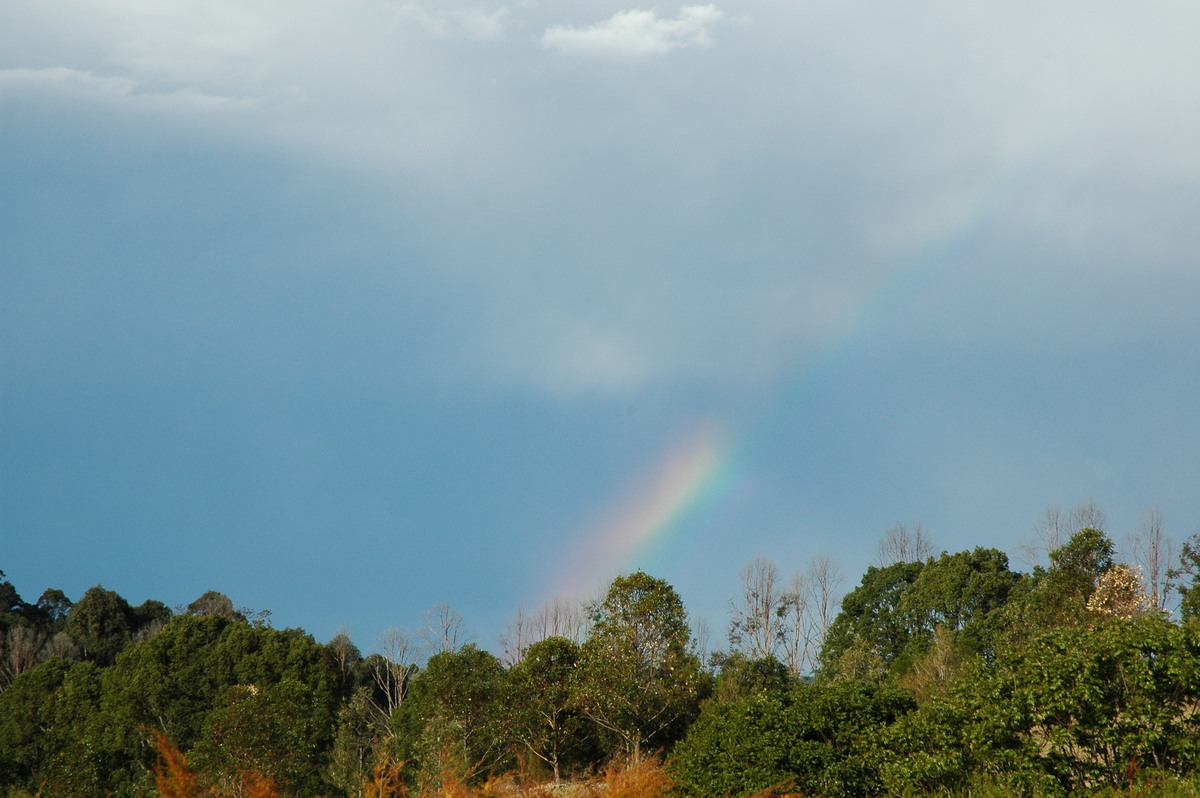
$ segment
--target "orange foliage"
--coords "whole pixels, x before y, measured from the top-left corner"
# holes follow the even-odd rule
[[[638,762],[613,763],[599,776],[592,780],[559,785],[545,784],[539,785],[517,784],[511,776],[490,780],[481,786],[473,787],[453,773],[444,773],[437,780],[437,784],[421,790],[413,798],[509,798],[514,795],[523,798],[667,798],[673,794],[676,782],[659,761],[643,760]],[[397,780],[391,780],[386,769],[377,764],[374,776],[364,786],[364,798],[405,798],[408,794]],[[777,792],[770,792],[754,798],[786,798]]]
[[[605,798],[667,798],[676,786],[673,777],[660,763],[652,759],[644,759],[621,763],[613,763],[608,766],[602,775],[596,790],[592,794],[605,796]]]
[[[509,795],[513,794],[511,779],[505,780],[491,780],[478,787],[472,787],[459,775],[450,770],[439,775],[436,780],[436,786],[431,786],[421,791],[418,798],[498,798],[502,795]]]
[[[152,730],[153,743],[158,755],[158,761],[154,769],[155,788],[160,798],[220,798],[220,791],[202,789],[199,785],[199,778],[187,764],[185,755],[160,730]],[[234,787],[234,794],[242,798],[277,798],[278,794],[274,780],[254,772],[244,772],[240,774],[241,784]]]
[[[241,795],[245,798],[277,798],[278,793],[273,779],[252,771],[241,773],[242,785]]]
[[[153,742],[158,755],[158,762],[154,771],[155,785],[160,798],[200,798],[197,775],[191,771],[182,752],[159,730],[153,730]]]
[[[365,798],[404,798],[407,794],[401,778],[401,765],[390,757],[381,757],[377,762],[373,770],[371,778],[363,785],[362,793]]]

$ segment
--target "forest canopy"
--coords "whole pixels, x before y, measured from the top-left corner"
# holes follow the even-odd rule
[[[1197,608],[1200,538],[1189,539],[1176,553],[1157,523],[1129,539],[1124,553],[1102,528],[1102,515],[1086,508],[1065,519],[1048,514],[1030,571],[1014,571],[1005,552],[990,548],[935,553],[922,529],[893,528],[880,543],[877,561],[843,597],[838,565],[819,555],[785,581],[776,563],[759,557],[740,571],[742,592],[730,600],[727,648],[710,652],[695,632],[682,599],[668,582],[640,571],[616,577],[603,594],[581,608],[558,603],[529,617],[519,612],[497,655],[462,640],[461,619],[445,604],[434,609],[422,640],[395,630],[366,656],[343,633],[322,644],[300,629],[274,629],[267,614],[240,608],[214,590],[174,609],[154,599],[136,605],[98,584],[74,602],[56,588],[26,602],[0,571],[0,796],[274,795],[299,796],[438,794],[452,784],[484,794],[502,778],[522,785],[584,783],[620,763],[658,768],[661,793],[683,796],[804,795],[1066,795],[1128,790],[1137,785],[1200,784],[1200,636]]]

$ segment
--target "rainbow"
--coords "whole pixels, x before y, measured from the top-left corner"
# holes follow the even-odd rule
[[[831,379],[838,369],[891,325],[904,322],[896,317],[936,287],[936,277],[955,265],[954,253],[995,214],[1011,206],[1025,174],[1038,174],[1068,132],[1060,129],[1043,139],[1011,142],[1007,156],[983,179],[949,199],[944,197],[925,208],[912,208],[902,227],[918,231],[904,240],[883,241],[874,256],[882,266],[872,289],[862,293],[842,329],[785,380],[760,414],[735,443],[710,423],[669,447],[650,478],[637,481],[648,488],[627,498],[608,518],[585,535],[549,598],[589,598],[597,595],[609,579],[644,562],[654,544],[662,541],[701,507],[714,501],[728,485],[732,460],[747,457],[777,424],[792,416],[800,399]]]
[[[715,425],[707,424],[672,446],[648,479],[638,481],[644,488],[626,498],[614,512],[583,538],[549,598],[588,598],[604,587],[602,583],[634,565],[651,551],[655,542],[662,541],[693,510],[720,491],[727,452],[723,436]]]

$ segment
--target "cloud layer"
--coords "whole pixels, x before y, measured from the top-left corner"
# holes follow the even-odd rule
[[[864,4],[737,4],[728,12],[753,23],[730,27],[718,48],[712,31],[729,17],[714,5],[682,6],[674,16],[589,3],[578,6],[357,4],[334,11],[316,3],[183,3],[166,10],[135,3],[68,3],[67,14],[23,6],[4,25],[0,88],[8,102],[96,103],[133,124],[203,131],[212,140],[261,147],[377,180],[381,201],[426,208],[425,245],[449,253],[434,277],[455,287],[478,347],[472,369],[556,392],[625,392],[676,378],[731,385],[766,379],[804,362],[863,322],[883,285],[955,242],[983,234],[1049,242],[1091,256],[1087,269],[1129,270],[1109,257],[1118,251],[1173,264],[1193,243],[1177,213],[1190,180],[1200,174],[1200,146],[1184,132],[1200,126],[1200,107],[1183,76],[1200,67],[1180,36],[1185,8],[1132,13],[1118,6],[1026,8],[1019,17],[993,3],[965,9],[946,4],[923,15]],[[581,73],[558,55],[640,62],[633,72],[598,67]],[[1075,268],[1069,258],[1018,267],[1040,282]],[[701,59],[651,58],[687,48],[708,48]],[[446,225],[469,225],[473,247]]]
[[[714,4],[701,6],[682,6],[676,18],[662,19],[652,10],[621,10],[605,21],[581,28],[559,25],[548,28],[541,38],[542,47],[565,55],[598,58],[635,59],[664,55],[678,49],[693,47],[710,47],[713,43],[711,28],[725,16]]]
[[[166,530],[227,530],[233,547],[265,529],[290,529],[328,559],[388,550],[398,535],[436,587],[470,581],[504,561],[511,578],[478,606],[505,604],[557,546],[691,425],[716,417],[739,439],[740,495],[690,527],[697,574],[804,540],[847,540],[920,518],[932,532],[1017,535],[1049,504],[1096,500],[1130,516],[1157,502],[1183,527],[1195,521],[1195,419],[1200,182],[1199,5],[1182,2],[935,0],[918,7],[867,0],[722,0],[718,5],[631,6],[607,0],[565,2],[234,0],[60,0],[9,4],[0,12],[0,241],[0,356],[5,425],[3,527],[29,530],[28,563],[54,559],[35,548],[64,530],[99,529],[92,556],[109,540],[154,540]]]

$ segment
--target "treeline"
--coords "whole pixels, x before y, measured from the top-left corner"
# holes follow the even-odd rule
[[[729,650],[707,654],[672,586],[642,572],[620,577],[581,614],[561,605],[513,622],[504,642],[505,661],[461,639],[460,621],[445,605],[432,613],[426,661],[418,667],[412,640],[397,632],[383,640],[380,652],[364,656],[344,634],[323,645],[301,630],[274,630],[266,614],[237,609],[217,592],[174,610],[155,600],[136,606],[98,585],[74,603],[56,589],[27,604],[0,573],[0,796],[282,795],[287,796],[375,796],[446,793],[450,785],[483,785],[509,773],[512,784],[578,782],[618,762],[660,762],[655,790],[682,796],[1060,795],[1157,789],[1159,795],[1195,793],[1200,746],[1200,538],[1174,552],[1154,514],[1121,557],[1093,507],[1041,525],[1040,566],[1016,572],[1003,552],[985,548],[935,555],[921,529],[893,528],[879,546],[879,560],[840,601],[837,564],[821,556],[785,583],[775,563],[759,558],[741,570],[742,592],[730,602]]]

